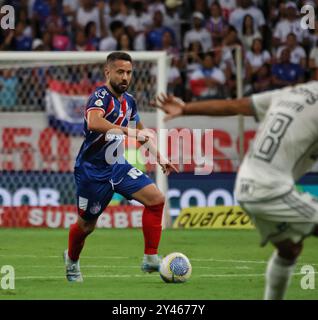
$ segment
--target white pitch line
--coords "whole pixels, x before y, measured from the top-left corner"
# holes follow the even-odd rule
[[[0,255],[0,257],[4,257],[9,258],[7,257],[22,258],[61,258],[62,256],[62,252],[61,255]],[[130,259],[133,257],[117,256],[84,256],[80,258],[83,259]]]
[[[203,258],[190,258],[190,261],[203,262],[215,262],[236,263],[257,264],[267,264],[268,261],[264,260],[247,260],[225,259]],[[44,258],[61,258],[62,254],[60,255],[26,255],[0,255],[0,257],[11,258],[35,258],[39,259]],[[113,259],[123,260],[130,259],[136,259],[136,257],[118,256],[83,256],[82,255],[81,260],[90,259],[102,260]],[[314,265],[312,266],[318,265],[318,263],[310,263],[308,262],[298,261],[298,265]]]
[[[219,278],[223,277],[230,278],[237,278],[258,277],[265,277],[265,273],[261,273],[257,274],[213,274],[193,275],[194,277],[203,278],[201,277],[208,278]],[[86,278],[136,278],[143,278],[146,276],[144,275],[116,275],[112,274],[114,275],[87,275],[83,277]],[[15,277],[15,279],[20,280],[30,280],[45,279],[49,280],[50,279],[63,279],[66,277],[62,276],[22,276],[20,277]],[[294,276],[303,275],[303,273],[293,273],[292,275]],[[155,277],[156,275],[157,274],[152,274],[154,275],[149,275]],[[315,272],[315,274],[318,274],[318,272]]]
[[[192,260],[190,261],[207,262],[221,262],[238,263],[247,263],[254,264],[252,263],[259,264],[264,264],[268,262],[264,260],[240,260],[228,259],[224,259],[204,258],[194,258],[189,260]]]
[[[83,277],[88,278],[123,278],[140,277],[144,277],[144,275],[86,275]],[[63,279],[66,277],[64,276],[24,276],[18,277],[20,276],[16,277],[15,278],[15,279],[20,280],[24,280],[49,279]]]
[[[140,266],[134,265],[86,265],[85,264],[81,265],[82,270],[83,269],[100,269],[113,268],[130,269],[128,268],[140,269]],[[64,269],[64,265],[61,264],[60,266],[54,265],[48,265],[50,266],[44,265],[30,265],[18,266],[14,268],[16,269],[22,269],[29,268],[36,269],[34,268],[41,269]],[[229,267],[231,266],[224,267],[220,266],[216,267],[210,266],[194,266],[195,269],[223,269],[221,270],[228,269],[237,269],[241,270],[246,269],[253,269],[247,266],[239,266]]]

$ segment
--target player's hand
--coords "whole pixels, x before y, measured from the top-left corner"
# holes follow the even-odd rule
[[[156,98],[156,100],[151,103],[152,106],[158,108],[162,110],[167,114],[165,118],[165,121],[181,116],[184,112],[185,104],[185,102],[179,98],[178,98],[173,95],[168,95],[162,94]]]
[[[171,162],[167,162],[169,163],[161,164],[160,165],[164,174],[167,176],[172,172],[180,173],[179,172],[179,171]]]
[[[130,137],[134,137],[137,141],[142,142],[146,142],[150,140],[148,139],[154,139],[154,135],[153,134],[150,130],[146,129],[141,129],[143,130],[128,128],[128,134],[126,134]]]

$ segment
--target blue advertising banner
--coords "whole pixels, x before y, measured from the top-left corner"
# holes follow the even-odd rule
[[[19,206],[23,205],[40,206],[49,206],[72,205],[76,204],[75,185],[72,173],[27,172],[16,172],[2,171],[0,177],[0,206]],[[186,208],[191,206],[210,207],[217,205],[232,206],[237,204],[233,194],[234,183],[236,174],[232,173],[216,173],[206,176],[197,176],[192,173],[182,173],[178,174],[172,174],[169,178],[169,189],[167,195],[170,205],[170,211],[172,216],[177,216],[182,208]],[[318,173],[310,173],[301,179],[297,185],[298,189],[304,192],[308,192],[318,197]],[[123,205],[129,203],[124,199],[115,195],[114,203]]]

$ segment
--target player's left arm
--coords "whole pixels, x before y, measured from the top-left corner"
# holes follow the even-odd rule
[[[142,142],[138,141],[146,148],[147,148],[152,155],[155,156],[158,163],[161,167],[164,174],[168,175],[172,172],[179,172],[177,168],[167,159],[163,156],[157,148],[155,144],[150,140],[152,139],[148,139],[147,141]],[[136,124],[136,128],[141,131],[146,130],[147,130],[144,126],[142,122],[139,120]]]

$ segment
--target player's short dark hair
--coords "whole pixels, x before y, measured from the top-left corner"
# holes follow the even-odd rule
[[[106,61],[106,65],[107,65],[114,62],[118,60],[122,60],[131,62],[132,64],[132,59],[130,55],[124,52],[120,51],[115,51],[108,55]]]

